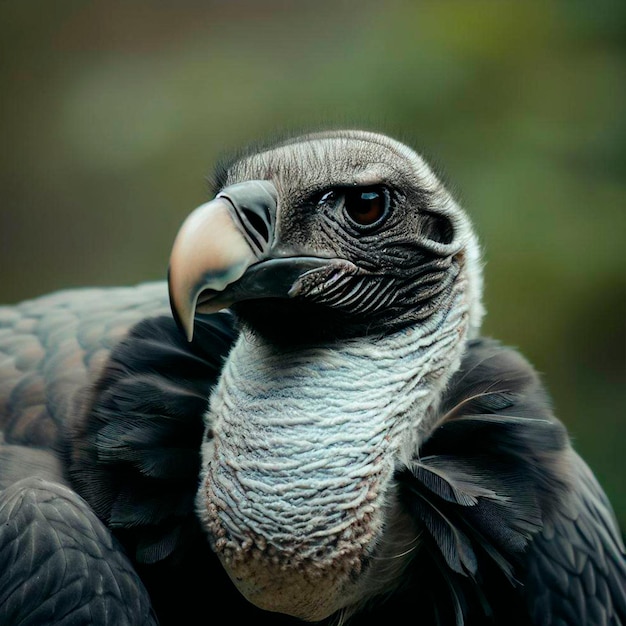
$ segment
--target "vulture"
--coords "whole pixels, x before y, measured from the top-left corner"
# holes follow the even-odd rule
[[[2,625],[83,624],[126,626],[234,623],[364,625],[388,622],[427,625],[615,626],[626,623],[626,569],[623,539],[610,502],[588,466],[575,451],[539,375],[518,351],[481,334],[483,277],[480,245],[469,218],[427,162],[415,150],[386,135],[358,130],[313,132],[245,150],[216,167],[213,198],[188,215],[173,240],[167,280],[134,286],[69,289],[0,308],[0,617]]]

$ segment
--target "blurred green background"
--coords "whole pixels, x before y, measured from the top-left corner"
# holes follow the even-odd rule
[[[0,264],[0,302],[10,303],[56,289],[84,285],[130,284],[164,277],[172,238],[185,215],[208,196],[206,178],[217,158],[248,143],[283,131],[343,125],[383,130],[421,150],[443,174],[473,218],[484,246],[486,267],[486,332],[520,348],[544,375],[554,397],[557,412],[612,499],[623,529],[626,525],[626,446],[625,442],[626,322],[625,220],[626,191],[626,2],[532,1],[344,2],[162,1],[1,0],[0,5]]]

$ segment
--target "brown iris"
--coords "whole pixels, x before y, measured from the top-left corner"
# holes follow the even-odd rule
[[[377,225],[387,214],[389,206],[389,196],[387,191],[382,187],[369,187],[367,188],[359,188],[347,189],[345,193],[344,206],[345,212],[351,221],[358,227],[371,227]]]

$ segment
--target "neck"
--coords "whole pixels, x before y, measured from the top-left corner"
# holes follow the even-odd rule
[[[224,562],[237,571],[237,564],[255,549],[261,557],[268,554],[290,567],[332,568],[339,549],[352,571],[359,571],[377,543],[380,549],[385,505],[393,472],[405,454],[417,444],[417,437],[450,375],[459,367],[468,315],[458,293],[452,306],[435,314],[424,323],[386,336],[361,338],[297,348],[281,347],[244,328],[225,365],[207,417],[207,439],[203,447],[203,479],[198,498],[199,513],[208,528],[213,547]]]

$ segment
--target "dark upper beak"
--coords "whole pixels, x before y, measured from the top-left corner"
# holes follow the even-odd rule
[[[288,297],[293,284],[306,272],[328,265],[332,260],[314,256],[296,256],[287,254],[276,241],[277,191],[270,181],[255,180],[233,185],[220,192],[214,200],[202,205],[190,214],[179,230],[172,249],[168,275],[170,302],[174,317],[191,342],[195,312],[214,312],[241,300],[270,297]]]

